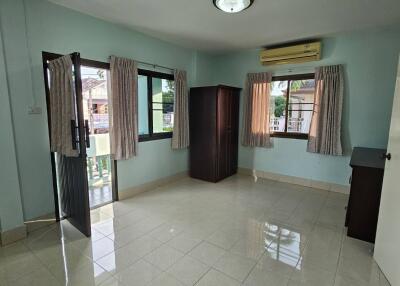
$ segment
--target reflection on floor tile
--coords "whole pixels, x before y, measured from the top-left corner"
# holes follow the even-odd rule
[[[106,183],[99,186],[95,186],[93,185],[89,186],[89,196],[90,208],[93,208],[112,202],[112,190],[111,183]]]
[[[347,196],[314,189],[260,179],[255,183],[251,177],[235,176],[216,184],[208,183],[187,178],[123,201],[115,202],[92,211],[92,238],[86,238],[65,220],[59,224],[37,230],[25,240],[0,249],[0,285],[86,285],[122,286],[133,285],[176,285],[216,286],[302,285],[337,286],[365,285],[374,286],[389,285],[372,257],[373,245],[346,236],[344,228],[344,207],[347,203]]]

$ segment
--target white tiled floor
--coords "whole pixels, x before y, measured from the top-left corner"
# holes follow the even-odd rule
[[[67,222],[34,232],[25,241],[0,249],[0,285],[86,285],[136,285],[173,285],[222,286],[226,285],[265,286],[295,285],[342,286],[362,285],[379,286],[389,285],[372,258],[372,245],[367,243],[346,237],[343,227],[347,196],[288,184],[264,180],[252,181],[251,177],[235,176],[216,184],[207,183],[187,178],[147,193],[97,209],[92,212],[93,234],[91,239],[85,238]]]

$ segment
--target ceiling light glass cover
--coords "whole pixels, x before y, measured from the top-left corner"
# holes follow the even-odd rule
[[[214,5],[219,9],[225,12],[230,13],[236,13],[244,10],[251,6],[253,4],[254,0],[213,0]]]

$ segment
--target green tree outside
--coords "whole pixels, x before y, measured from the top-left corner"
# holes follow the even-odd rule
[[[279,117],[283,116],[286,106],[286,98],[283,96],[277,96],[279,97],[275,97],[275,106],[274,113],[275,117],[279,118]]]
[[[163,109],[163,113],[173,112],[174,95],[175,91],[174,81],[169,81],[168,79],[167,82],[166,90],[163,90],[162,95]],[[163,131],[166,132],[172,132],[174,128],[170,127],[163,127]]]
[[[274,113],[275,117],[279,118],[279,117],[283,116],[286,108],[286,96],[276,96],[278,97],[274,97],[274,101],[275,105]],[[291,81],[290,91],[296,91],[300,89],[306,85],[308,81],[308,80],[293,80],[295,81]],[[285,87],[287,82],[286,81],[283,81],[279,82],[279,87]]]

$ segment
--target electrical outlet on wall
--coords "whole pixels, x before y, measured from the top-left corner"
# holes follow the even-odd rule
[[[41,114],[42,113],[42,109],[41,107],[33,106],[29,106],[28,109],[28,114],[33,115],[37,114]]]

